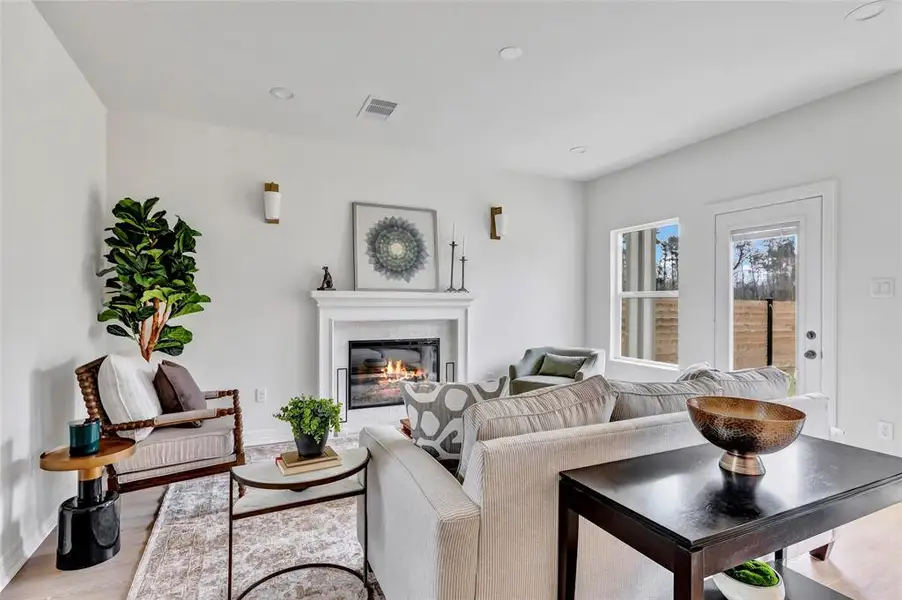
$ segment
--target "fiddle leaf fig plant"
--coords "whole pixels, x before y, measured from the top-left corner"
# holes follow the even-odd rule
[[[178,357],[194,335],[182,325],[169,325],[172,319],[203,311],[202,304],[210,302],[210,298],[197,292],[194,280],[196,239],[202,233],[193,229],[178,216],[174,227],[170,227],[164,210],[152,212],[159,199],[155,197],[140,202],[127,198],[121,199],[111,211],[118,221],[111,227],[105,229],[113,234],[104,240],[109,252],[103,256],[111,266],[96,274],[104,279],[106,298],[97,319],[102,322],[117,321],[121,324],[107,324],[106,331],[114,336],[131,338],[137,342],[145,360],[149,361],[154,350]]]

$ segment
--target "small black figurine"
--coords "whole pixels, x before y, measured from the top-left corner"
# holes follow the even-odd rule
[[[332,275],[330,274],[328,266],[323,266],[322,269],[324,272],[323,278],[321,286],[316,290],[320,291],[334,291]]]

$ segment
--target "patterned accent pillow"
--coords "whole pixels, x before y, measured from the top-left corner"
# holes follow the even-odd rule
[[[459,460],[463,439],[463,414],[466,409],[479,401],[509,396],[509,378],[505,376],[497,380],[474,383],[444,383],[424,382],[404,384],[401,389],[411,428],[411,436],[415,443],[438,460]]]
[[[701,368],[693,370],[688,370],[681,374],[677,381],[695,381],[706,380],[714,382],[721,388],[722,395],[764,401],[784,399],[788,397],[791,380],[789,376],[777,367],[767,366],[768,367],[752,368],[729,372],[725,372],[712,368]]]

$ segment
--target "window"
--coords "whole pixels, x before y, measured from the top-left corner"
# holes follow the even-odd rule
[[[614,359],[640,360],[674,365],[678,363],[679,226],[675,220],[612,232],[615,258],[612,286],[615,290],[612,307],[612,353]]]

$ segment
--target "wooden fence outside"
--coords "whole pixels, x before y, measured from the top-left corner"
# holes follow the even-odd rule
[[[766,301],[741,300],[734,303],[734,368],[739,369],[766,365],[767,328]],[[655,361],[678,364],[678,298],[662,298],[655,301]],[[775,365],[782,368],[795,367],[796,319],[795,301],[774,301],[774,343],[773,356]],[[622,348],[628,348],[628,341],[626,331],[626,309],[623,313],[624,323],[622,339]]]

